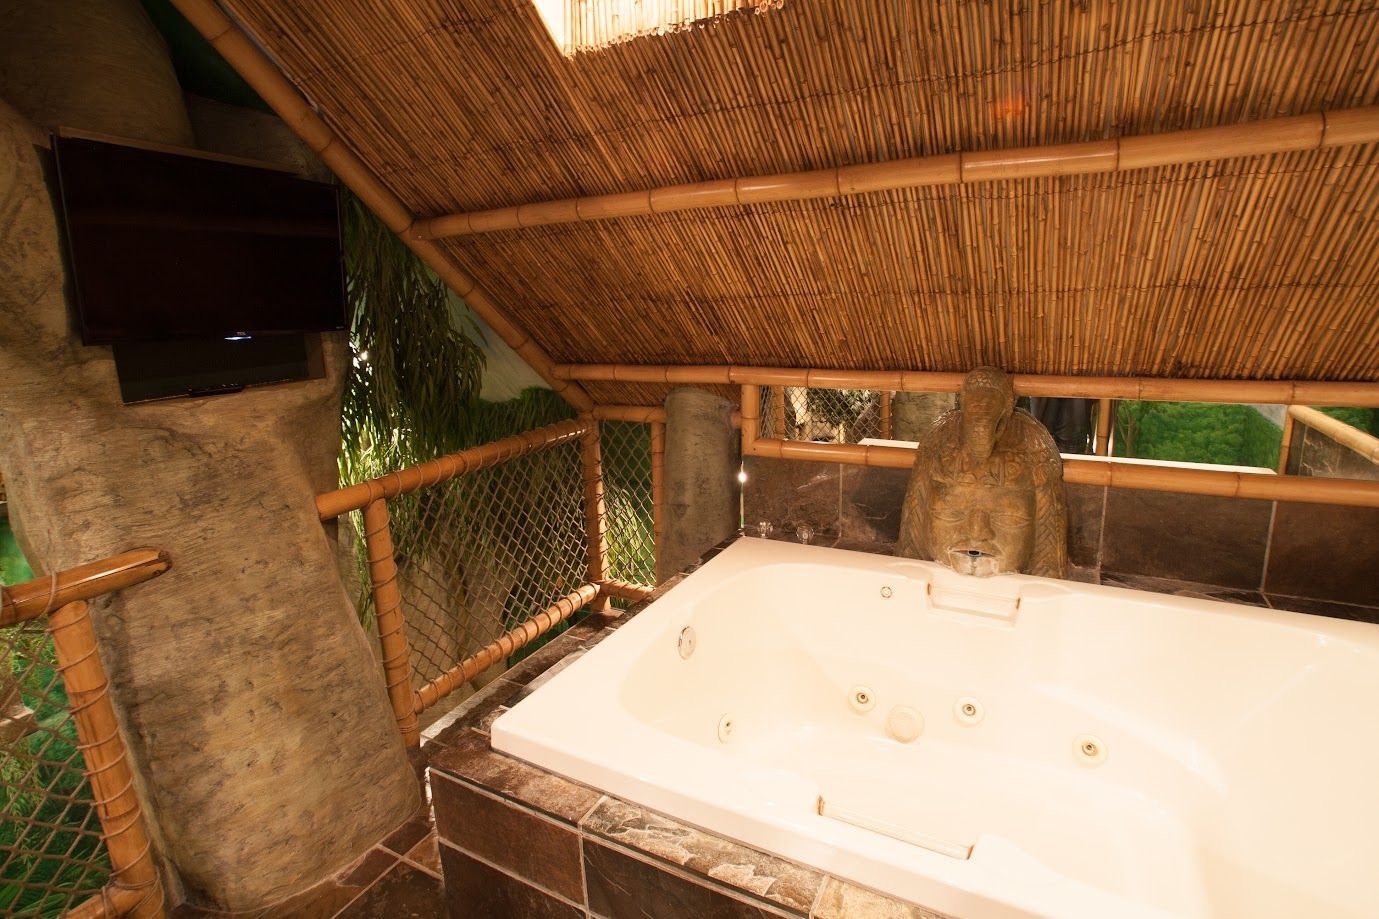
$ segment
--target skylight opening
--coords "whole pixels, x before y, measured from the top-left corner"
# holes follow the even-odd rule
[[[662,34],[709,23],[725,16],[747,11],[760,13],[780,6],[785,0],[532,0],[536,8],[557,46],[565,56],[596,50],[641,36]]]

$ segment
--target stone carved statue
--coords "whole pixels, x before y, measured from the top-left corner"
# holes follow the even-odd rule
[[[1066,509],[1060,454],[1050,433],[1026,411],[1015,408],[1015,393],[1009,376],[997,368],[983,367],[970,372],[964,380],[960,408],[942,415],[920,438],[904,501],[897,556],[932,559],[962,573],[984,577],[1001,573],[1022,572],[1041,576],[1062,577],[1067,562]]]

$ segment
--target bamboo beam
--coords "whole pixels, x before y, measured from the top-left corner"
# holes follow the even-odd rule
[[[1186,401],[1246,404],[1250,403],[1369,407],[1379,407],[1379,382],[1359,382],[1178,379],[1165,378],[1011,374],[1019,395],[1067,398],[1107,398],[1121,400]],[[855,371],[719,365],[679,366],[655,365],[568,364],[555,366],[554,373],[564,380],[666,384],[795,386],[917,392],[959,392],[965,373],[923,371]]]
[[[415,712],[419,714],[491,666],[533,641],[573,615],[598,597],[601,588],[593,584],[586,584],[566,596],[432,681],[418,691],[415,698]]]
[[[1285,411],[1283,419],[1279,459],[1277,469],[1278,474],[1286,474],[1288,469],[1293,447],[1293,440],[1295,424],[1291,411]]]
[[[464,212],[418,220],[410,231],[416,239],[426,240],[545,225],[653,215],[679,211],[785,201],[830,198],[916,187],[1109,172],[1379,142],[1379,105],[1108,140],[938,155],[783,174],[728,178],[601,195],[545,201],[474,212]]]
[[[1098,401],[1094,450],[1096,455],[1105,456],[1109,455],[1114,400],[1103,398]]]
[[[150,548],[141,548],[71,568],[50,577],[37,578],[8,587],[0,587],[0,626],[6,626],[41,616],[71,602],[91,599],[156,577],[171,568],[171,561],[166,551]]]
[[[590,413],[595,420],[604,421],[615,421],[637,423],[664,423],[666,419],[666,410],[662,407],[619,405],[596,405]]]
[[[138,919],[160,919],[165,915],[163,887],[152,859],[152,846],[133,784],[133,776],[109,694],[109,684],[97,650],[96,637],[86,600],[63,605],[49,616],[48,627],[70,708],[111,866],[112,887],[138,894],[138,898],[121,898],[129,904],[125,914]]]
[[[1379,439],[1348,424],[1314,409],[1305,406],[1295,405],[1288,408],[1288,418],[1315,430],[1339,444],[1351,450],[1372,463],[1379,464]]]
[[[664,536],[665,517],[664,472],[666,433],[666,426],[664,422],[653,422],[650,426],[650,455],[652,488],[653,546],[655,560],[659,566]]]
[[[618,579],[604,579],[597,583],[601,596],[624,599],[638,602],[646,599],[654,592],[655,588],[645,585],[636,584]]]
[[[551,373],[554,364],[546,352],[506,315],[489,294],[440,247],[409,232],[415,221],[410,211],[318,115],[276,65],[210,0],[172,0],[175,7],[331,170],[456,293],[557,392],[579,411],[588,411],[594,404],[583,388],[555,378]]]
[[[880,393],[879,421],[880,435],[882,439],[891,439],[892,433],[892,401],[893,395],[891,391],[887,390]]]
[[[1379,482],[1237,472],[1225,470],[1197,469],[1088,460],[1064,459],[1063,478],[1067,483],[1253,499],[1373,507],[1379,507]],[[744,446],[744,452],[754,456],[820,462],[907,469],[913,466],[915,448],[757,439],[750,447]]]
[[[415,706],[415,696],[412,684],[413,674],[402,606],[394,548],[386,499],[377,496],[363,508],[364,535],[386,687],[393,711],[406,745],[414,748],[420,745],[420,729]]]
[[[329,520],[342,514],[363,508],[376,498],[389,499],[534,452],[563,445],[583,436],[596,424],[589,418],[578,418],[535,429],[442,457],[377,478],[318,495],[316,505],[320,519]]]
[[[608,550],[606,512],[604,493],[599,424],[594,422],[580,440],[581,466],[582,470],[588,558],[587,579],[590,583],[599,584],[606,578],[608,566]],[[593,609],[599,613],[610,609],[608,596],[602,593],[593,602]]]

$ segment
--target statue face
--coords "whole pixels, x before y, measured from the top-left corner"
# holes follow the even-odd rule
[[[1032,555],[1034,546],[1035,496],[1032,488],[967,484],[936,484],[929,519],[929,548],[933,558],[962,573],[984,576],[1024,570]]]

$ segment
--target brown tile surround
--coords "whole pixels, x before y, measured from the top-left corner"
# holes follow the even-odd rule
[[[645,605],[641,604],[609,623],[587,622],[550,643],[538,663],[521,665],[502,677],[511,687],[476,695],[459,709],[430,751],[430,786],[445,880],[445,895],[452,917],[571,917],[588,915],[597,919],[775,919],[781,917],[844,919],[933,919],[936,914],[852,885],[821,872],[688,826],[673,819],[565,779],[491,750],[487,726],[529,685],[542,682],[541,666],[551,669],[593,645]],[[657,597],[678,583],[683,574],[664,585]]]
[[[1379,509],[1281,503],[1068,484],[1070,580],[1208,597],[1379,623]],[[745,461],[744,518],[751,532],[761,520],[773,524],[773,538],[793,539],[797,525],[807,524],[818,534],[815,543],[885,553],[893,551],[908,471],[757,458]]]

